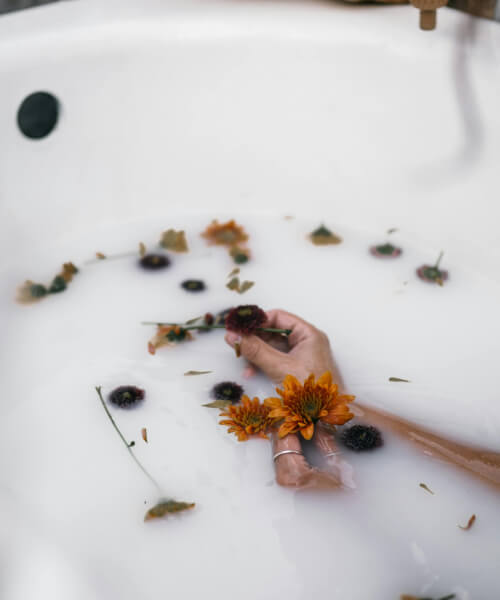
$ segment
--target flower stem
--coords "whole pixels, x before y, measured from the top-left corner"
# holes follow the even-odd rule
[[[111,255],[107,256],[107,255],[103,258],[95,258],[84,261],[83,265],[88,265],[106,261],[120,259],[130,257],[138,256],[138,252],[136,251],[134,252],[128,252]]]
[[[118,427],[107,407],[102,396],[101,386],[96,386],[95,388],[101,403],[104,409],[114,428],[117,432],[135,462],[141,470],[154,485],[159,493],[162,494],[162,490],[160,486],[157,482],[143,466],[135,455],[131,448],[131,444],[127,442]]]
[[[434,266],[434,268],[438,269],[439,267],[440,262],[443,257],[444,253],[445,252],[441,251],[437,260]]]
[[[177,326],[185,330],[189,330],[202,329],[206,330],[215,329],[226,329],[226,325],[194,325],[184,326],[178,323],[156,322],[148,321],[144,321],[140,323],[143,325],[170,326]],[[259,331],[274,333],[279,333],[287,335],[291,335],[292,330],[290,329],[270,328],[260,327],[256,329]]]

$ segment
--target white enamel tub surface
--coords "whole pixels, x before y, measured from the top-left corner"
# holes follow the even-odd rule
[[[319,3],[122,0],[79,0],[0,18],[0,249],[5,265],[2,277],[2,308],[11,302],[16,282],[40,261],[54,260],[66,242],[89,235],[89,251],[109,228],[155,218],[162,223],[176,215],[295,215],[376,234],[397,226],[429,262],[444,248],[449,261],[492,283],[500,281],[498,171],[500,152],[500,26],[443,9],[434,34],[417,30],[417,13],[410,7],[357,7]],[[377,587],[377,572],[385,569],[383,556],[363,552],[342,582],[317,573],[311,589],[309,572],[333,567],[314,561],[314,536],[303,538],[312,550],[294,553],[292,529],[307,515],[307,501],[283,495],[283,520],[260,523],[275,532],[260,546],[258,524],[240,507],[241,542],[213,538],[206,513],[202,530],[189,518],[149,532],[148,544],[161,549],[161,536],[186,528],[174,560],[168,547],[164,563],[157,555],[153,571],[146,566],[152,557],[131,552],[145,541],[133,508],[123,507],[111,519],[110,510],[126,490],[127,463],[116,483],[107,478],[108,469],[86,470],[85,450],[78,451],[77,468],[82,469],[73,511],[68,506],[71,489],[61,493],[62,507],[54,511],[52,496],[40,492],[43,481],[30,466],[30,455],[44,452],[34,442],[16,443],[16,428],[36,431],[36,419],[45,428],[43,413],[36,413],[31,424],[20,418],[23,399],[33,398],[32,378],[46,397],[57,384],[43,378],[47,357],[23,359],[23,347],[38,330],[17,330],[2,314],[0,419],[1,508],[0,595],[7,600],[42,598],[192,598],[207,595],[222,598],[276,598],[282,592],[292,599],[337,597],[388,600],[389,584]],[[482,322],[474,305],[463,315],[469,340],[458,331],[447,346],[434,339],[416,370],[426,374],[427,395],[456,395],[458,411],[440,430],[466,438],[483,436],[485,446],[499,448],[497,321]],[[33,142],[22,137],[14,124],[17,106],[29,92],[49,90],[62,101],[59,125],[47,139]],[[401,413],[433,426],[444,416],[437,403],[433,414],[410,393]],[[493,591],[493,578],[479,572],[477,587],[455,588],[461,599],[478,599]],[[408,550],[424,575],[411,579],[417,590],[436,576],[426,570],[418,544],[409,539]],[[61,423],[60,452],[69,452],[72,435]],[[68,380],[79,372],[68,352],[68,362],[59,366]],[[347,380],[358,371],[341,357]],[[258,461],[250,458],[247,467],[258,472]],[[188,482],[180,480],[181,491],[190,494]],[[119,445],[108,431],[110,448]],[[96,347],[94,361],[105,358]],[[363,571],[370,588],[363,587]],[[319,555],[328,548],[319,543]]]

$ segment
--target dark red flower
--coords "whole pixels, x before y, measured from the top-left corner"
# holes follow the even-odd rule
[[[189,279],[191,280],[186,280],[181,283],[181,287],[183,287],[186,291],[193,292],[199,292],[205,290],[205,285],[204,281],[200,280]]]
[[[418,277],[424,281],[432,283],[437,283],[441,286],[448,278],[448,271],[440,269],[435,266],[423,265],[416,270]]]
[[[144,399],[145,391],[134,386],[121,386],[116,388],[110,393],[109,398],[110,402],[122,408],[128,408],[136,404],[140,401]]]
[[[139,261],[140,265],[147,270],[157,270],[165,268],[169,266],[170,262],[169,258],[165,255],[161,254],[145,254]]]
[[[212,395],[215,399],[222,400],[230,400],[233,404],[239,402],[243,394],[243,387],[234,382],[226,381],[216,384],[212,389]]]
[[[370,253],[374,256],[381,258],[395,258],[401,255],[402,249],[394,246],[389,243],[378,245],[370,247]]]
[[[357,452],[371,450],[383,445],[383,440],[380,431],[373,426],[353,425],[343,431],[341,439],[345,446],[350,449]]]
[[[250,334],[254,332],[258,329],[263,326],[267,319],[266,313],[256,305],[241,305],[232,309],[228,314],[225,321],[226,329],[232,331],[243,334]]]

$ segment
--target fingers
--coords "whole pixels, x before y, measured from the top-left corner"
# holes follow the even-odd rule
[[[226,342],[231,346],[234,347],[236,343],[239,343],[241,355],[260,369],[273,380],[277,381],[281,381],[286,370],[289,361],[287,355],[275,349],[259,337],[254,335],[244,336],[240,336],[234,332],[228,331],[225,337]]]
[[[293,347],[305,339],[313,335],[316,330],[313,325],[293,314],[280,309],[274,309],[266,312],[268,319],[264,326],[269,327],[285,329],[291,329],[292,333],[288,337],[289,344]]]
[[[333,452],[337,452],[337,447],[332,433],[328,431],[325,427],[318,423],[315,428],[315,432],[314,434],[313,441],[315,445],[318,449],[322,455]]]

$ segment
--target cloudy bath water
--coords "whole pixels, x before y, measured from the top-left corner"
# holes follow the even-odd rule
[[[2,540],[0,548],[6,567],[0,583],[3,599],[60,598],[191,599],[207,593],[222,600],[237,597],[244,600],[285,596],[291,600],[342,597],[352,600],[397,600],[401,594],[438,598],[454,593],[458,599],[492,598],[498,585],[498,496],[494,491],[384,431],[384,446],[370,453],[355,454],[344,447],[342,456],[353,465],[356,488],[325,492],[295,491],[275,485],[270,442],[257,438],[241,444],[218,423],[218,410],[204,407],[216,382],[237,381],[250,397],[274,395],[273,385],[263,377],[243,378],[245,365],[223,341],[223,330],[194,335],[195,339],[148,354],[147,343],[156,330],[141,321],[180,322],[246,302],[295,312],[327,332],[347,388],[361,402],[397,414],[453,439],[499,451],[500,416],[496,359],[500,352],[499,284],[457,263],[445,253],[441,266],[450,272],[443,287],[419,280],[416,267],[434,262],[441,248],[414,247],[405,238],[405,232],[363,232],[324,223],[344,240],[338,245],[314,246],[306,236],[321,223],[305,219],[247,216],[238,219],[249,233],[250,262],[240,266],[239,279],[256,282],[243,296],[225,287],[234,264],[224,247],[208,246],[200,235],[211,218],[174,216],[169,223],[154,219],[91,231],[85,236],[34,249],[30,259],[14,256],[3,272],[1,373],[2,388],[0,452],[2,479],[0,494]],[[159,500],[155,489],[131,459],[104,412],[94,389],[101,384],[105,398],[118,385],[135,385],[146,391],[144,401],[129,411],[107,404],[126,439],[135,442],[134,453],[171,496],[197,505],[179,516],[143,523],[144,514]],[[132,251],[142,242],[154,252],[161,232],[167,228],[186,229],[189,253],[167,252],[172,264],[161,270],[141,270],[136,256],[84,265],[97,251],[108,255]],[[27,278],[47,283],[69,259],[81,269],[66,290],[27,307],[14,303],[15,287]],[[377,258],[368,253],[371,245],[388,241],[404,249],[399,258]],[[203,281],[206,288],[194,294],[180,285],[187,279]],[[474,513],[478,517],[470,531],[460,529]],[[211,372],[187,377],[188,370]]]

